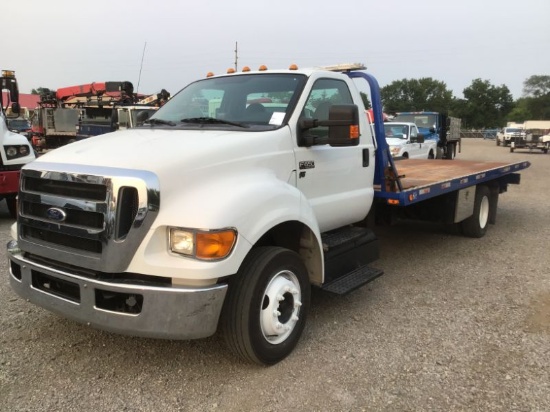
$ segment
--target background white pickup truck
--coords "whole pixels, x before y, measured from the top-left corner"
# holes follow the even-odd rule
[[[497,133],[496,142],[497,146],[503,145],[504,146],[509,146],[512,138],[517,137],[524,138],[526,134],[525,130],[521,128],[515,127],[505,127]]]
[[[393,157],[428,159],[433,159],[436,157],[437,143],[435,140],[425,140],[422,134],[418,130],[416,124],[403,122],[396,123],[392,122],[384,123],[384,129],[387,143],[390,147],[390,151]]]

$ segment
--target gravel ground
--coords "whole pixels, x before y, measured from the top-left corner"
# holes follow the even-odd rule
[[[316,291],[313,296],[313,307],[302,340],[292,355],[273,367],[260,367],[240,362],[227,352],[220,337],[181,342],[126,337],[93,330],[50,313],[18,298],[9,287],[4,246],[0,248],[3,280],[0,284],[0,411],[396,411],[550,411],[550,300],[549,253],[550,155],[520,151],[513,153],[489,140],[467,139],[459,159],[529,160],[533,165],[522,173],[522,183],[500,197],[497,222],[481,240],[460,237],[437,225],[406,223],[377,230],[382,244],[382,257],[376,264],[386,275],[345,297],[331,297]],[[0,210],[0,243],[7,243],[11,223],[3,201]]]

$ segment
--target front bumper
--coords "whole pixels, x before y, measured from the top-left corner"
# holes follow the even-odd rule
[[[26,258],[18,251],[12,240],[8,246],[8,255],[10,262],[10,283],[14,291],[23,298],[37,305],[66,317],[99,329],[128,335],[157,338],[174,339],[191,339],[207,337],[215,333],[227,288],[227,284],[223,284],[197,288],[173,286],[156,286],[142,285],[137,282],[132,284],[100,280],[90,278],[45,266]]]

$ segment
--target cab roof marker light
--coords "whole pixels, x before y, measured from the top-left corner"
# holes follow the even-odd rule
[[[227,70],[227,74],[232,74],[236,72],[237,71],[233,68],[228,68]]]
[[[298,66],[296,64],[292,64],[289,66],[289,70],[298,70]]]
[[[250,72],[251,70],[249,66],[245,66],[242,68],[242,72]]]
[[[214,75],[214,73],[212,72],[208,72],[206,75],[207,78],[215,76]]]
[[[267,71],[268,69],[266,65],[261,65],[258,70],[261,71]]]

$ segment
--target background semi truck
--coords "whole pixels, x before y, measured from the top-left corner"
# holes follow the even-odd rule
[[[16,217],[16,200],[19,184],[20,169],[25,164],[35,159],[34,153],[28,140],[23,134],[12,132],[7,123],[8,118],[17,119],[21,116],[21,109],[19,105],[19,97],[18,84],[13,70],[2,70],[0,80],[0,195],[0,200],[5,198],[9,213],[12,217]]]
[[[312,286],[341,296],[379,277],[384,272],[370,265],[380,256],[374,225],[402,218],[437,221],[458,227],[465,236],[482,237],[496,217],[499,195],[519,181],[519,171],[529,166],[528,162],[513,163],[407,159],[394,162],[385,139],[378,82],[359,65],[339,65],[328,69],[251,70],[201,79],[188,85],[152,116],[144,126],[73,143],[44,155],[23,169],[15,239],[8,244],[9,276],[12,288],[25,299],[64,316],[112,332],[156,338],[187,339],[207,337],[219,330],[230,348],[238,357],[261,364],[274,364],[291,353],[303,331],[311,301]],[[358,86],[370,88],[374,122],[369,125]]]

